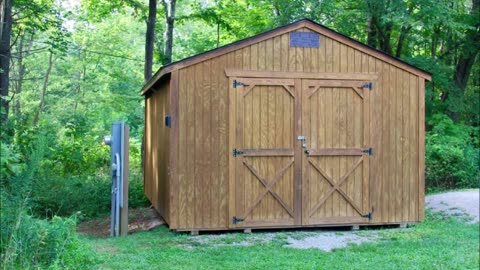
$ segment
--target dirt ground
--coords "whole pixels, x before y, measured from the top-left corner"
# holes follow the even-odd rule
[[[153,208],[139,208],[137,209],[129,209],[129,217],[128,234],[140,231],[150,230],[166,223],[163,220]],[[83,222],[78,225],[77,231],[80,233],[96,237],[110,237],[110,216],[106,216],[99,218]]]
[[[469,190],[467,191],[456,191],[426,196],[426,207],[431,209],[436,212],[443,212],[447,214],[452,216],[467,217],[469,223],[475,223],[479,222],[480,211],[479,206],[479,198],[480,190]]]

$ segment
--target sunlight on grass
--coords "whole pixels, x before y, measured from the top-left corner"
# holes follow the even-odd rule
[[[365,236],[378,234],[378,241],[350,246],[330,252],[326,252],[316,249],[293,249],[284,247],[288,241],[288,237],[300,239],[320,233],[320,231],[291,231],[272,233],[257,232],[252,234],[235,233],[215,234],[205,234],[193,237],[183,233],[173,233],[163,226],[152,231],[136,233],[127,237],[114,239],[99,239],[83,237],[83,241],[96,250],[99,264],[93,267],[99,269],[367,269],[478,269],[479,261],[479,224],[467,225],[457,220],[437,214],[433,215],[428,213],[426,221],[410,228],[404,229],[365,230],[357,233]]]

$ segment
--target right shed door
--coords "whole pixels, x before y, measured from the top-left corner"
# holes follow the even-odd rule
[[[304,138],[302,164],[302,221],[304,225],[356,223],[369,223],[368,213],[372,212],[369,203],[369,155],[374,153],[369,152],[370,146],[370,118],[369,99],[371,82],[350,80],[302,80],[302,130],[301,134]]]

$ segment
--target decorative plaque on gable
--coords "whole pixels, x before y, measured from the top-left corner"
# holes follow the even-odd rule
[[[318,33],[314,32],[291,32],[290,35],[290,47],[312,48],[318,48],[320,43],[320,38]]]

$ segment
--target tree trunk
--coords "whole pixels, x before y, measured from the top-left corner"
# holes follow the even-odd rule
[[[25,41],[26,35],[21,35],[20,40],[18,44],[17,51],[18,54],[17,57],[18,75],[16,79],[15,90],[15,101],[13,109],[16,116],[20,119],[22,113],[21,98],[23,87],[23,82],[25,74],[25,64],[24,62],[25,54],[29,52],[33,45],[34,37],[34,33],[31,33],[30,38],[28,42],[25,47]]]
[[[370,21],[369,19],[368,30],[367,43],[370,47],[377,48],[378,44],[378,39],[377,24],[377,20],[375,16],[371,16]]]
[[[391,44],[390,40],[393,23],[392,22],[388,22],[383,25],[379,25],[378,28],[378,32],[379,44],[380,50],[390,55],[392,55],[392,51]]]
[[[465,91],[467,85],[471,70],[476,58],[480,51],[480,31],[478,30],[480,27],[480,0],[473,0],[472,5],[471,16],[473,16],[473,27],[468,30],[465,35],[465,40],[461,43],[460,52],[457,63],[454,70],[453,79],[455,85],[458,91],[458,95],[463,98]],[[454,112],[450,110],[446,112],[449,114],[453,121],[457,122],[459,119],[459,112]],[[447,95],[448,98],[448,92]]]
[[[48,65],[43,84],[41,97],[39,105],[35,113],[33,120],[32,125],[35,126],[38,124],[40,114],[43,108],[47,91],[48,86],[49,78],[53,64],[53,53],[51,52],[50,51],[49,56]]]
[[[402,26],[401,30],[397,44],[396,52],[395,57],[400,58],[402,55],[402,50],[406,39],[409,33],[412,28],[411,26]]]
[[[149,0],[149,12],[148,17],[146,23],[147,26],[146,31],[145,57],[144,76],[144,82],[149,81],[152,76],[153,56],[154,48],[155,26],[156,22],[157,6],[157,0]]]
[[[9,93],[9,79],[10,61],[11,55],[10,44],[11,40],[12,20],[12,5],[11,0],[2,0],[1,15],[2,15],[1,20],[2,24],[1,28],[0,47],[0,123],[2,127],[7,123],[8,119],[9,105],[8,97]]]
[[[165,13],[166,27],[165,38],[164,59],[163,64],[168,64],[172,62],[173,35],[175,18],[175,14],[176,0],[162,0],[162,3],[164,7]]]

